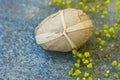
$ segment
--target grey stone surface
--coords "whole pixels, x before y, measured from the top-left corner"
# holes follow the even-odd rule
[[[49,7],[47,4],[49,0],[0,0],[0,80],[74,80],[74,78],[69,77],[67,74],[67,72],[71,66],[72,66],[74,61],[71,54],[70,53],[72,52],[66,53],[54,52],[46,51],[43,49],[38,45],[36,43],[34,36],[34,30],[37,25],[45,18],[59,9],[55,7]],[[109,20],[108,23],[110,20],[110,24],[115,21],[117,13],[114,12],[114,8],[111,4],[110,6],[110,14],[112,14],[112,16],[108,15],[109,17],[105,20]],[[92,15],[90,14],[91,17],[96,27],[99,22],[99,18],[97,23],[96,17],[99,15]],[[106,68],[107,65],[101,65],[102,69]],[[100,70],[103,71],[105,70]]]
[[[37,46],[34,36],[34,30],[37,25],[45,18],[49,15],[57,11],[57,9],[55,8],[50,8],[47,4],[48,1],[46,0],[0,0],[0,80],[63,80],[68,79],[67,72],[67,71],[71,64],[72,60],[71,54],[65,53],[66,54],[61,53],[51,52],[43,50],[38,44]]]

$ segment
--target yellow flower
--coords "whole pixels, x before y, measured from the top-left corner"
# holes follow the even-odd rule
[[[84,78],[83,76],[82,80],[86,80],[85,76]]]
[[[78,58],[76,62],[79,63],[80,63],[81,60],[79,59]]]
[[[84,55],[84,57],[90,57],[90,53],[89,52],[85,52]]]
[[[107,32],[106,37],[110,38],[112,36],[108,33]]]
[[[73,72],[73,68],[72,68],[68,71],[68,75],[71,76],[72,76]]]
[[[96,36],[99,36],[100,34],[99,30],[98,32],[97,30],[95,33]]]
[[[93,68],[92,63],[89,63],[87,66],[87,68]]]
[[[104,16],[102,13],[101,18],[105,18],[105,14]]]
[[[85,64],[89,63],[89,61],[90,60],[86,59],[82,62]]]
[[[95,12],[96,8],[94,7],[93,6],[90,10],[91,12]]]
[[[119,24],[115,23],[114,26],[116,28],[118,28]]]
[[[118,63],[117,67],[120,69],[120,63]]]
[[[93,62],[93,59],[89,59],[90,62]]]
[[[80,78],[78,76],[76,80],[80,80]]]
[[[113,77],[114,76],[117,80],[119,78],[119,74],[118,73],[114,73]]]
[[[54,3],[58,2],[56,1],[58,0],[53,0]]]
[[[84,6],[86,5],[82,2],[79,2],[79,5],[83,7]]]
[[[114,66],[116,66],[118,62],[115,60],[114,60],[111,65]]]
[[[104,45],[105,43],[104,39],[103,41],[102,39],[100,42],[101,45]]]
[[[92,77],[88,77],[88,80],[93,80]]]
[[[106,24],[104,24],[103,27],[106,31],[107,30],[109,26]]]
[[[72,53],[75,57],[77,54],[77,50],[73,49],[72,52]]]
[[[52,2],[49,2],[48,5],[51,6],[52,6]]]
[[[78,63],[76,63],[74,64],[76,68],[79,68],[80,66],[80,64]]]
[[[78,52],[77,57],[82,58],[83,56],[83,54],[82,53],[79,53]]]
[[[87,72],[85,72],[84,75],[84,77],[88,77],[90,74]]]
[[[105,10],[101,13],[105,15],[108,14],[108,11]]]
[[[106,4],[110,4],[111,0],[107,0],[103,3]]]
[[[105,72],[109,74],[110,72],[110,70],[108,70]]]
[[[108,34],[108,30],[104,29],[104,33],[107,34]]]
[[[102,39],[101,38],[97,38],[97,42],[100,42]]]
[[[81,71],[77,69],[76,71],[75,69],[74,76],[79,76],[77,75],[81,74]]]
[[[110,74],[106,73],[105,72],[104,77],[108,78],[106,77],[109,77],[109,75]]]
[[[113,27],[112,26],[109,30],[110,34],[114,34],[115,32]]]
[[[84,11],[88,11],[89,10],[88,6],[84,6],[83,9]]]

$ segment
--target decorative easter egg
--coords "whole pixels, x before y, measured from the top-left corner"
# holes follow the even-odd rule
[[[44,49],[48,50],[55,51],[67,52],[72,50],[73,49],[80,48],[80,46],[82,46],[91,36],[93,32],[93,25],[91,20],[88,15],[87,15],[82,11],[78,9],[77,9],[69,8],[71,9],[67,9],[61,10],[56,13],[49,16],[38,25],[35,30],[35,34],[36,42],[41,45]]]

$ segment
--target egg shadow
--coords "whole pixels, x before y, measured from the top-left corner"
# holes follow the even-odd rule
[[[71,51],[67,52],[61,52],[53,51],[43,50],[46,52],[44,52],[46,56],[50,56],[55,59],[62,60],[68,60],[71,61],[69,60],[73,61],[72,51],[71,53]]]

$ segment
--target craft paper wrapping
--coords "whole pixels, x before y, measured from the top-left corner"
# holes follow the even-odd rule
[[[35,34],[36,42],[41,45],[44,49],[48,50],[57,51],[66,52],[70,51],[75,48],[78,48],[84,44],[91,36],[93,32],[93,26],[92,22],[88,16],[82,11],[78,9],[74,9],[70,8],[71,9],[67,9],[61,10],[56,13],[49,16],[38,25],[35,30]]]

